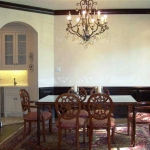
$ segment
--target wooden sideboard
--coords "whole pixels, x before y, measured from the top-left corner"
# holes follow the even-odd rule
[[[136,87],[138,86],[132,87],[116,87],[105,86],[109,91],[111,96],[112,95],[131,95],[135,100],[140,101],[150,101],[150,87]],[[65,93],[72,87],[40,87],[39,90],[39,98],[42,98],[48,95],[58,95],[64,93]],[[118,106],[120,107],[115,107],[114,110],[115,117],[127,117],[127,107],[125,106],[120,106],[122,107]],[[90,94],[90,90],[95,86],[86,87],[88,86],[81,86],[84,87],[86,90],[88,95]]]

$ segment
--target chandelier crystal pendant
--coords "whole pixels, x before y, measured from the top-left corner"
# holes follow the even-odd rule
[[[97,2],[95,2],[92,0],[81,0],[80,2],[76,4],[77,6],[76,10],[78,13],[78,18],[76,19],[77,23],[74,25],[72,25],[72,17],[70,11],[67,19],[68,21],[66,30],[67,32],[67,38],[69,34],[73,34],[73,40],[78,39],[80,39],[80,44],[82,44],[86,46],[90,45],[88,44],[93,44],[95,40],[98,40],[100,35],[110,28],[107,25],[107,17],[106,15],[102,16],[101,15],[100,11],[98,9]],[[80,10],[79,8],[80,6]]]

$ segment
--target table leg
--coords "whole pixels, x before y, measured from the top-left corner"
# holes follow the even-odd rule
[[[133,117],[132,130],[132,143],[134,148],[135,144],[135,139],[136,129],[135,125],[136,126],[135,113],[135,106],[133,106]]]
[[[41,106],[37,105],[37,145],[41,146],[40,145],[40,107]]]

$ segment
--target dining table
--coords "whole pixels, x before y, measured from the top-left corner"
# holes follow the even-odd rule
[[[132,111],[133,115],[133,121],[132,128],[133,130],[131,136],[131,143],[133,146],[134,148],[135,144],[135,132],[136,134],[135,127],[135,106],[137,105],[137,101],[130,95],[110,95],[111,98],[113,102],[114,106],[123,106],[132,107],[133,113]],[[37,145],[41,146],[40,137],[40,122],[41,108],[44,108],[45,106],[49,106],[53,108],[54,111],[55,107],[55,102],[56,98],[60,95],[48,95],[43,98],[39,99],[36,103],[37,107]],[[87,102],[89,97],[91,96],[89,95],[88,95],[83,103],[83,105],[86,105]],[[55,120],[55,113],[56,112],[52,111],[52,115]]]

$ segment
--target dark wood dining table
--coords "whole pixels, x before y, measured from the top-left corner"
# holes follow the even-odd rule
[[[135,106],[137,105],[137,101],[130,95],[110,95],[111,98],[114,104],[114,106],[128,106],[126,107],[132,106],[133,108],[133,122],[132,127],[133,131],[131,137],[131,143],[134,147],[135,145]],[[37,108],[37,143],[40,147],[41,142],[40,144],[40,121],[41,107],[48,106],[50,106],[54,108],[55,103],[55,99],[59,96],[57,95],[49,95],[41,99],[36,102]],[[86,105],[86,104],[88,100],[89,96],[89,94],[83,104]],[[55,117],[53,112],[52,116]]]

